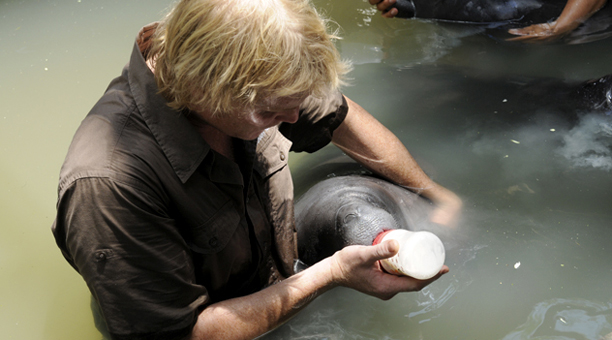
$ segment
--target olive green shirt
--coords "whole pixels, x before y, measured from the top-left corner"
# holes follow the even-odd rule
[[[293,186],[287,162],[290,150],[313,152],[329,143],[333,131],[343,120],[348,109],[340,92],[324,100],[309,98],[303,103],[298,123],[268,129],[255,141],[234,140],[238,162],[233,162],[211,149],[181,111],[173,111],[158,93],[154,76],[146,65],[141,49],[147,42],[141,31],[130,60],[119,77],[113,80],[103,96],[82,122],[73,140],[61,170],[56,219],[52,228],[57,243],[68,262],[81,274],[99,305],[111,335],[117,339],[176,339],[189,334],[201,310],[212,303],[252,293],[293,273],[293,261],[297,258],[293,211]]]

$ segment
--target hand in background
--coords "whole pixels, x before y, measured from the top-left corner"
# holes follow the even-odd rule
[[[511,41],[538,42],[547,42],[556,40],[570,33],[589,18],[606,4],[607,0],[568,0],[568,1],[562,12],[555,22],[536,24],[522,28],[514,29],[510,29],[508,32],[519,37],[507,39]]]
[[[395,8],[389,8],[395,4],[396,0],[369,0],[369,3],[376,6],[378,10],[382,12],[382,16],[386,18],[391,18],[395,17],[398,13],[398,10]]]
[[[538,24],[516,29],[510,29],[508,33],[519,36],[512,38],[506,40],[513,41],[536,42],[549,42],[557,40],[574,30],[581,22],[573,22],[576,24],[574,25],[559,26],[555,20],[555,22]]]

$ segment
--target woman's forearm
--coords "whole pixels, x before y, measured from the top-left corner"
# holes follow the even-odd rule
[[[456,226],[462,205],[461,199],[454,193],[431,180],[417,163],[406,148],[396,136],[360,106],[346,97],[349,106],[349,111],[345,120],[334,132],[332,142],[354,159],[374,172],[400,185],[408,188],[430,199],[437,206],[431,216],[431,221],[448,226]]]
[[[329,268],[329,259],[326,259],[283,281],[253,294],[216,303],[205,308],[200,314],[191,336],[191,340],[212,339],[252,339],[274,329],[288,320],[309,303],[312,299],[335,286]]]
[[[334,132],[332,142],[348,155],[374,172],[396,183],[416,189],[425,189],[431,186],[433,182],[423,171],[398,138],[360,106],[348,98],[346,98],[349,105],[349,111],[345,120]]]
[[[334,255],[323,260],[281,282],[250,295],[220,302],[209,306],[201,312],[192,332],[190,340],[215,339],[253,339],[274,329],[291,318],[317,296],[337,286],[343,286],[385,300],[389,299],[401,292],[418,291],[448,272],[449,268],[444,266],[436,276],[427,280],[418,280],[410,277],[390,275],[382,271],[378,262],[397,254],[400,245],[394,240],[385,242],[372,246],[348,246],[338,251]]]

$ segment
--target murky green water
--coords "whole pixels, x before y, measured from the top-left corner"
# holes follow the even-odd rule
[[[364,1],[347,0],[316,3],[343,28],[338,46],[345,57],[354,60],[353,84],[344,92],[376,116],[399,136],[426,170],[436,180],[457,192],[465,201],[464,219],[458,230],[441,235],[446,243],[451,273],[420,293],[403,294],[386,303],[342,288],[331,291],[314,302],[305,311],[266,339],[596,339],[612,332],[612,265],[608,262],[612,255],[612,124],[609,116],[587,112],[576,120],[557,101],[537,92],[567,82],[599,77],[612,72],[610,39],[579,45],[534,46],[505,43],[498,34],[459,26],[442,26],[435,23],[381,19]],[[58,171],[76,127],[128,59],[135,34],[141,26],[160,18],[170,3],[166,1],[73,0],[69,1],[0,1],[0,151],[1,163],[0,208],[0,333],[3,339],[99,339],[89,309],[89,294],[80,277],[66,263],[55,246],[49,229],[54,217]],[[298,195],[315,181],[346,169],[341,153],[331,147],[316,154],[294,157],[293,167]]]

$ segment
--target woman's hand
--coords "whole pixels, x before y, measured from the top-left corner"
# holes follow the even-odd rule
[[[330,259],[330,268],[332,279],[336,284],[356,290],[369,295],[377,297],[383,300],[388,300],[398,293],[403,292],[419,291],[442,276],[450,270],[447,266],[443,266],[440,272],[432,278],[427,280],[420,280],[405,276],[398,276],[386,273],[381,268],[379,261],[394,256],[399,250],[399,243],[393,239],[373,246],[348,246],[337,252]]]
[[[438,184],[434,184],[434,187],[423,191],[421,194],[431,200],[435,207],[430,216],[430,220],[435,223],[449,227],[457,227],[461,214],[463,203],[461,199],[453,192],[445,188]]]

